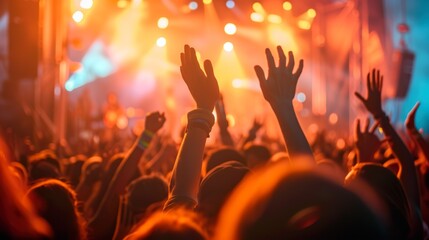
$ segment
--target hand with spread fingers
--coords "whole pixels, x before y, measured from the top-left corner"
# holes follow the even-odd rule
[[[217,81],[214,73],[212,64],[210,60],[204,60],[204,72],[201,68],[197,59],[196,53],[195,49],[189,46],[190,45],[185,45],[184,52],[180,54],[181,62],[180,70],[183,78],[188,87],[192,96],[196,102],[198,108],[202,108],[212,112],[216,102],[219,98],[219,89]]]
[[[378,122],[376,123],[369,130],[369,119],[366,119],[365,127],[363,131],[361,131],[360,123],[360,119],[357,119],[355,131],[355,144],[358,152],[359,162],[373,162],[374,158],[374,153],[378,150],[381,145],[381,141],[378,138],[374,133],[378,125]]]
[[[282,47],[278,46],[277,49],[279,57],[279,62],[277,67],[270,49],[266,48],[266,56],[268,64],[268,75],[266,78],[264,71],[261,66],[257,65],[254,68],[256,73],[259,80],[260,86],[263,93],[265,99],[274,107],[282,106],[282,104],[290,102],[291,103],[295,95],[296,88],[298,80],[302,72],[303,68],[303,60],[301,59],[298,66],[296,72],[293,72],[295,65],[295,61],[293,53],[289,50],[288,57],[288,63],[284,53]]]
[[[374,69],[373,68],[372,73],[368,73],[367,78],[367,88],[368,92],[366,100],[360,93],[356,92],[355,93],[356,97],[358,97],[362,102],[365,106],[368,111],[376,118],[377,118],[384,115],[384,113],[382,109],[381,94],[383,83],[383,77],[384,76],[380,75],[380,70],[376,70]]]

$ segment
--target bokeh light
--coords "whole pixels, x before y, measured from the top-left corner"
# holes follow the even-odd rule
[[[225,42],[223,46],[224,50],[227,52],[231,52],[234,48],[233,44],[230,42]]]
[[[237,29],[235,24],[231,23],[227,23],[224,28],[225,33],[229,35],[234,35],[236,33]]]

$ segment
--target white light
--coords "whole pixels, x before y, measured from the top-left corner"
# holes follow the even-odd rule
[[[162,29],[164,29],[168,27],[169,23],[169,22],[168,18],[164,17],[160,17],[162,18],[159,18],[158,23],[158,27]]]
[[[301,93],[298,93],[296,97],[297,101],[302,103],[305,102],[306,98],[306,96],[303,92],[299,92]]]
[[[65,88],[68,92],[72,92],[70,91],[74,90],[74,82],[72,81],[67,81],[65,84]]]
[[[81,0],[80,5],[81,8],[86,9],[90,9],[93,5],[93,0]]]
[[[234,47],[232,43],[230,42],[225,42],[224,46],[223,47],[226,52],[230,52],[232,51]]]
[[[234,8],[235,6],[235,2],[232,0],[228,0],[226,3],[226,7],[230,9]]]
[[[163,37],[161,37],[157,39],[156,43],[158,47],[164,47],[166,44],[166,39]]]
[[[198,3],[194,1],[191,1],[189,4],[189,9],[194,10],[196,10],[198,7]]]
[[[263,22],[264,20],[264,16],[262,14],[255,12],[253,12],[250,17],[251,17],[251,20],[255,22]]]
[[[224,28],[225,33],[229,35],[232,35],[236,33],[237,29],[235,24],[231,23],[227,23]]]
[[[77,23],[79,23],[83,20],[84,16],[84,15],[81,11],[78,11],[74,12],[72,16],[73,20]]]

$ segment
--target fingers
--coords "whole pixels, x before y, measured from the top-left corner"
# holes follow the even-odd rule
[[[214,73],[213,67],[211,61],[209,60],[205,60],[204,63],[204,69],[206,74],[208,78],[212,80],[215,79],[216,79]]]
[[[265,50],[268,66],[269,69],[273,69],[275,68],[275,64],[273,56],[269,48],[265,48],[267,49]]]
[[[371,84],[370,73],[368,73],[367,76],[367,91],[369,92],[371,89]]]
[[[304,62],[302,59],[299,61],[299,65],[297,70],[294,75],[295,75],[296,78],[299,78],[302,72],[304,64]]]
[[[365,99],[360,93],[356,92],[355,91],[355,96],[359,99],[360,99],[364,104],[366,100]]]
[[[370,129],[369,132],[371,134],[373,134],[379,125],[381,123],[378,121],[376,121]]]
[[[293,71],[295,63],[294,56],[292,51],[289,51],[288,53],[289,59],[287,67],[287,69],[291,72]]]
[[[265,98],[266,98],[266,94],[265,96],[266,90],[266,80],[264,71],[261,66],[257,65],[253,67],[255,68],[254,69],[259,81],[260,87]]]
[[[414,117],[416,113],[416,112],[418,109],[420,105],[420,102],[417,102],[412,109],[409,114],[410,115]]]
[[[366,118],[365,122],[364,131],[364,132],[368,132],[369,128],[369,122],[370,124],[369,119],[370,118]]]
[[[277,49],[279,57],[279,63],[278,67],[282,67],[286,66],[286,57],[282,48],[280,47],[282,46],[277,46]],[[290,57],[289,60],[290,62]]]
[[[361,134],[360,124],[360,120],[358,119],[356,120],[355,129],[355,140],[358,140],[360,138]]]

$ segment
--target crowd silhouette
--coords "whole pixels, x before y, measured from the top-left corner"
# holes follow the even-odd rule
[[[405,123],[407,140],[400,136],[383,109],[381,94],[384,80],[381,72],[375,69],[367,74],[367,94],[355,93],[370,115],[363,125],[358,118],[355,126],[354,143],[343,150],[332,148],[322,134],[310,144],[303,132],[293,105],[297,85],[304,66],[304,60],[296,61],[293,52],[284,53],[282,46],[277,47],[277,62],[270,48],[265,50],[268,70],[258,65],[254,67],[263,96],[272,108],[281,130],[283,141],[263,144],[254,141],[264,124],[256,119],[246,135],[240,142],[234,142],[229,130],[222,97],[211,61],[206,59],[201,67],[193,47],[185,45],[180,57],[180,72],[197,107],[187,114],[187,124],[181,141],[178,145],[167,135],[158,134],[167,120],[163,112],[152,112],[146,116],[144,130],[134,140],[130,148],[123,153],[117,153],[108,148],[81,152],[64,154],[65,150],[51,144],[44,149],[35,149],[28,139],[22,139],[19,146],[10,143],[4,130],[0,143],[0,239],[217,239],[221,240],[252,239],[429,239],[426,223],[429,219],[428,199],[429,175],[429,144],[414,122],[419,103],[410,111]],[[206,147],[206,141],[216,123],[219,128],[219,141],[213,146]],[[385,139],[380,139],[374,132],[380,128]]]

